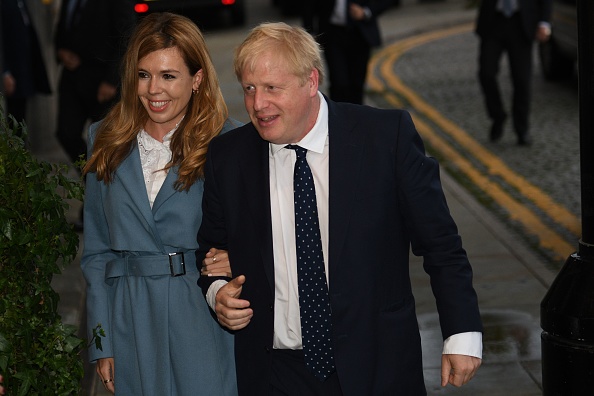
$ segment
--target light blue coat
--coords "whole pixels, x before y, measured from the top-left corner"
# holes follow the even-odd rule
[[[113,356],[115,360],[115,387],[117,395],[218,395],[237,395],[232,336],[220,328],[213,318],[197,284],[199,273],[196,267],[195,251],[198,246],[196,237],[202,218],[203,181],[198,181],[187,191],[177,191],[172,187],[177,177],[177,168],[171,169],[151,209],[146,191],[138,149],[137,145],[116,170],[113,182],[107,185],[97,180],[94,173],[87,174],[84,207],[84,247],[81,265],[87,284],[87,307],[89,340],[93,328],[100,323],[107,336],[101,339],[103,350],[97,350],[93,344],[89,349],[90,361]],[[170,276],[168,253],[183,252],[187,273],[182,276]],[[89,157],[91,152],[97,128],[95,123],[89,130]],[[182,271],[178,255],[172,258],[175,274]],[[222,132],[234,128],[229,120]]]

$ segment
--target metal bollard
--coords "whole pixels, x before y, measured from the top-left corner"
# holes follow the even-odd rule
[[[580,167],[582,210],[582,236],[577,253],[572,254],[565,263],[541,303],[541,326],[543,330],[541,337],[543,396],[581,396],[594,394],[594,162],[592,158],[594,151],[594,64],[594,2],[590,0],[576,0],[578,29],[579,108],[580,126]]]
[[[541,303],[541,327],[543,331],[541,337],[542,365],[543,396],[578,396],[594,394],[594,263],[592,259],[594,252],[584,252],[584,250],[592,250],[594,247],[580,246],[580,253],[575,253],[569,257]]]

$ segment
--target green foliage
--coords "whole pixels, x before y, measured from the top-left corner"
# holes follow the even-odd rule
[[[52,275],[61,273],[63,266],[72,263],[78,248],[78,237],[64,216],[69,204],[64,199],[82,199],[83,191],[82,184],[66,177],[67,167],[39,161],[26,149],[23,140],[16,134],[21,133],[26,136],[26,126],[14,122],[8,123],[0,107],[0,372],[4,377],[4,385],[9,395],[75,395],[81,393],[80,382],[83,376],[83,367],[80,352],[85,346],[83,340],[77,337],[76,327],[63,324],[57,310],[59,296],[51,287]]]
[[[96,349],[103,351],[102,346],[102,342],[101,338],[106,336],[104,329],[103,330],[102,326],[100,322],[96,327],[92,329],[92,338],[89,342],[89,347],[93,345],[94,345]]]

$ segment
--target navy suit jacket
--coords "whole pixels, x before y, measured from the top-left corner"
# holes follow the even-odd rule
[[[12,97],[19,98],[28,98],[38,93],[51,94],[51,89],[44,59],[36,30],[33,25],[33,21],[25,3],[21,12],[17,0],[1,0],[0,5],[0,24],[2,32],[0,39],[4,41],[0,47],[2,54],[3,64],[0,69],[2,73],[9,71],[16,81],[16,89]],[[29,19],[29,25],[26,24],[24,18]]]
[[[333,343],[337,372],[344,395],[421,395],[425,392],[422,369],[421,346],[409,273],[409,247],[417,255],[424,256],[424,267],[430,277],[437,304],[444,339],[457,333],[482,330],[476,295],[472,285],[472,271],[453,220],[450,215],[440,182],[437,161],[425,155],[423,144],[407,112],[399,110],[383,110],[327,100],[329,104],[329,291],[332,309]],[[236,332],[235,339],[237,376],[240,395],[264,395],[269,394],[270,356],[273,340],[274,292],[274,272],[269,180],[269,143],[261,139],[253,125],[248,124],[213,140],[208,151],[203,202],[203,221],[198,236],[200,246],[198,261],[211,246],[228,249],[234,277],[243,273],[246,277],[241,297],[250,301],[254,315],[248,327]],[[202,276],[200,285],[205,291],[212,280]]]
[[[65,48],[77,54],[81,59],[80,69],[85,71],[79,80],[79,84],[86,89],[95,90],[99,82],[104,81],[118,87],[120,80],[120,62],[126,47],[129,36],[136,23],[136,17],[131,0],[84,0],[84,5],[80,14],[71,24],[68,23],[67,10],[69,1],[64,0],[61,7],[59,20],[56,28],[55,49]]]

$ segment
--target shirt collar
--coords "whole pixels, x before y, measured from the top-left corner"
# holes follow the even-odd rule
[[[293,143],[308,150],[318,153],[323,153],[323,151],[328,133],[328,105],[322,94],[318,91],[318,95],[320,102],[320,104],[316,122],[312,128],[300,142]],[[287,144],[278,144],[270,143],[270,149],[273,156],[281,149],[287,146]]]

